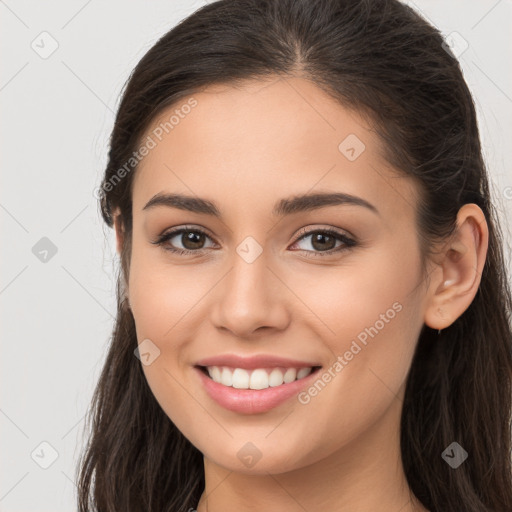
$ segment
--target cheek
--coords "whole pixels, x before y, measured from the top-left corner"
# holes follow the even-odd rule
[[[370,428],[384,416],[388,410],[393,409],[398,417],[402,391],[406,381],[421,323],[417,313],[419,305],[409,295],[410,289],[406,284],[390,286],[392,274],[384,278],[375,272],[360,281],[356,278],[348,282],[345,291],[330,297],[331,308],[324,307],[319,313],[334,333],[323,338],[333,354],[330,366],[322,371],[317,381],[301,397],[306,425],[311,428],[308,434],[319,453],[328,453],[337,447],[345,445]],[[321,434],[327,430],[343,433],[335,440],[327,438]],[[361,282],[366,282],[374,287],[360,288]],[[318,423],[324,426],[318,429]]]
[[[205,317],[201,306],[207,292],[215,283],[214,277],[205,271],[203,276],[200,271],[192,266],[166,264],[164,256],[157,254],[160,249],[136,247],[135,243],[131,262],[129,286],[130,302],[135,322],[137,340],[139,344],[146,343],[152,355],[152,363],[141,366],[153,394],[165,412],[178,427],[186,428],[191,422],[195,424],[202,422],[198,416],[199,411],[191,407],[191,397],[185,389],[190,389],[189,383],[191,368],[191,361],[188,355],[190,341],[196,337],[195,330],[200,324],[200,316]]]
[[[396,394],[404,382],[411,363],[417,339],[422,326],[420,294],[419,255],[409,249],[398,249],[396,244],[390,244],[378,251],[371,251],[371,256],[339,270],[335,280],[331,272],[325,279],[324,285],[320,286],[322,279],[303,280],[297,294],[308,298],[304,301],[314,305],[312,309],[326,329],[322,328],[323,338],[329,346],[333,360],[340,355],[344,360],[343,378],[338,384],[346,391],[360,396],[362,400],[372,400],[377,388],[389,388]]]
[[[181,265],[171,262],[170,258],[166,260],[165,250],[154,246],[148,247],[143,246],[143,242],[138,242],[134,247],[131,263],[129,286],[130,301],[136,322],[138,332],[147,337],[154,336],[159,339],[169,339],[176,338],[176,332],[189,322],[189,315],[201,300],[213,283],[212,278],[205,269],[199,269],[193,265]]]
[[[326,308],[326,314],[330,314],[336,330],[343,330],[347,327],[352,337],[377,324],[378,332],[391,331],[403,328],[411,319],[407,317],[416,298],[420,279],[419,275],[420,261],[419,254],[411,244],[408,238],[402,235],[393,237],[373,248],[356,260],[352,267],[342,270],[337,286],[330,286],[330,292],[325,304],[331,306]]]

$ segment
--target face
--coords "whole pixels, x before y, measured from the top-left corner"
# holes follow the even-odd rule
[[[300,468],[345,450],[383,426],[386,417],[387,436],[397,434],[400,400],[418,336],[423,325],[424,294],[415,221],[417,191],[414,183],[385,164],[377,136],[356,112],[347,110],[311,83],[299,78],[247,82],[244,86],[211,86],[171,107],[155,120],[144,137],[151,148],[136,171],[133,186],[133,237],[128,289],[138,340],[147,355],[143,370],[156,400],[182,433],[210,460],[233,471],[260,473],[279,473]],[[254,387],[268,383],[236,369],[236,386],[226,386],[232,373],[222,367],[237,368],[237,361],[227,360],[211,373],[227,380],[218,384],[195,366],[209,357],[232,355],[246,357],[267,355],[270,359],[253,363],[274,383],[266,389],[245,390],[247,376]],[[178,194],[208,202],[194,207],[192,200],[147,202],[162,194]],[[286,368],[302,365],[322,368],[292,382],[294,372]],[[303,195],[318,195],[317,199],[292,201]],[[280,375],[291,381],[278,385]],[[249,463],[247,455],[256,457],[257,463]]]

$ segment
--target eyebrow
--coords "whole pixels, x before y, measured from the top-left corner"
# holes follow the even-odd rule
[[[284,199],[279,200],[274,206],[272,213],[273,216],[284,216],[302,212],[310,211],[329,206],[352,205],[363,207],[380,216],[380,213],[374,205],[359,197],[344,193],[311,193],[299,195]],[[160,192],[151,198],[143,208],[143,210],[148,210],[158,206],[164,206],[189,211],[194,213],[210,215],[218,218],[222,217],[220,210],[214,201],[192,196],[185,195],[181,194]]]

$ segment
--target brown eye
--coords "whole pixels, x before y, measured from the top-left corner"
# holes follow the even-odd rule
[[[195,249],[200,249],[204,243],[205,238],[205,234],[195,231],[183,231],[181,235],[181,242],[186,249],[194,250]]]
[[[312,247],[320,251],[333,249],[336,245],[336,238],[331,235],[326,234],[320,232],[310,235],[312,236],[311,243]]]
[[[309,243],[304,244],[305,246],[301,250],[305,251],[311,257],[332,255],[334,253],[349,249],[357,245],[356,241],[341,233],[331,230],[317,230],[319,229],[306,232],[302,232],[302,236],[297,239],[293,246],[297,245],[304,240],[310,239]],[[337,245],[335,244],[341,242]]]
[[[166,250],[177,253],[182,254],[200,253],[205,249],[204,245],[206,240],[211,238],[203,231],[196,228],[179,228],[163,234],[155,241],[150,243],[161,246]],[[176,247],[176,244],[181,244],[184,248]]]

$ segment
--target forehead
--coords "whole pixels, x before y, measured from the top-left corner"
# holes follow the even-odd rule
[[[152,147],[137,168],[133,190],[134,210],[140,210],[152,196],[162,191],[171,191],[213,197],[242,205],[257,195],[259,207],[266,197],[273,206],[275,199],[314,190],[314,188],[331,189],[361,196],[385,210],[401,215],[412,213],[414,189],[412,182],[390,168],[383,158],[381,141],[371,127],[356,111],[347,109],[311,82],[300,78],[286,77],[263,81],[248,81],[238,86],[220,84],[212,85],[174,104],[153,120],[144,137]]]

